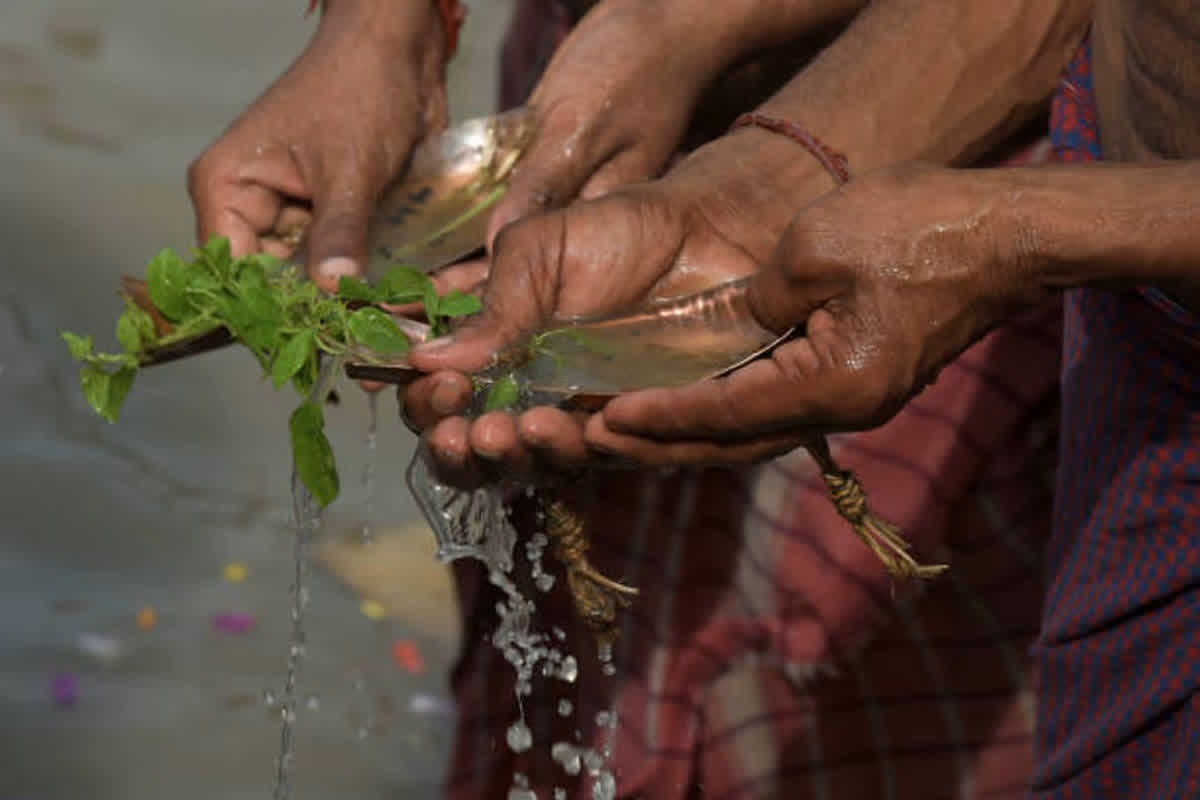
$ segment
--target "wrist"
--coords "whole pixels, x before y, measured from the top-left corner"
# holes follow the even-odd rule
[[[466,8],[457,0],[410,0],[403,2],[372,0],[310,0],[309,13],[320,10],[322,28],[328,25],[337,29],[348,25],[361,29],[367,29],[384,39],[394,41],[398,39],[408,45],[418,40],[428,47],[437,46],[446,61],[452,58],[457,48],[460,31],[466,15]]]
[[[1150,166],[1067,166],[1038,169],[1004,170],[1009,180],[1004,194],[1014,230],[1021,234],[1026,252],[1023,272],[1047,290],[1089,286],[1122,287],[1196,281],[1196,264],[1200,262],[1200,232],[1194,223],[1200,212],[1194,188],[1200,176],[1200,164],[1161,164]]]
[[[750,231],[750,240],[742,233],[740,244],[757,263],[763,264],[778,245],[779,238],[800,209],[837,187],[838,183],[804,147],[786,137],[762,129],[746,127],[735,130],[697,149],[682,160],[663,180],[674,185],[693,185],[709,219],[718,229]]]

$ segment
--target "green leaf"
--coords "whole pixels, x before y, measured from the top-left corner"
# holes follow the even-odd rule
[[[188,283],[188,271],[183,261],[172,251],[167,249],[162,251],[150,262],[147,272],[147,278],[149,293],[154,304],[163,315],[172,321],[181,319],[190,311],[186,290]]]
[[[348,322],[349,331],[353,338],[370,349],[381,354],[406,353],[410,347],[409,339],[398,327],[389,314],[378,309],[369,307],[357,310],[350,315]]]
[[[377,296],[376,290],[360,279],[349,276],[341,276],[339,280],[337,294],[341,299],[353,301],[376,302]]]
[[[116,422],[118,418],[124,402],[133,384],[137,370],[132,367],[123,367],[111,375],[109,379],[107,413],[103,414],[109,422]]]
[[[213,275],[226,280],[232,275],[234,262],[232,256],[230,240],[225,237],[213,236],[198,252],[197,262]]]
[[[433,286],[431,279],[421,271],[411,267],[398,266],[391,269],[379,283],[376,289],[377,301],[397,304],[417,302],[424,298],[428,289]]]
[[[320,369],[318,359],[314,357],[309,359],[293,377],[293,385],[299,394],[303,396],[309,396],[319,377]]]
[[[489,389],[485,402],[485,410],[489,412],[512,408],[518,402],[520,393],[518,383],[512,375],[506,375],[497,380]]]
[[[482,308],[482,304],[478,297],[458,290],[453,290],[440,299],[438,307],[440,314],[446,317],[454,318],[468,316],[479,312]]]
[[[429,283],[425,287],[423,301],[425,313],[430,327],[430,333],[434,338],[444,335],[448,332],[444,319],[440,311],[440,299],[433,284]]]
[[[236,263],[237,275],[237,288],[242,291],[253,290],[264,290],[268,285],[267,274],[263,265],[256,261],[246,259]]]
[[[260,252],[247,255],[234,264],[252,264],[265,275],[268,279],[281,273],[287,266],[287,262],[277,256],[268,253]]]
[[[101,416],[110,422],[116,422],[119,416],[124,401],[131,387],[136,374],[136,369],[132,367],[124,367],[111,374],[96,366],[86,366],[81,369],[80,375],[83,392],[90,406]]]
[[[336,464],[331,446],[324,432],[324,422],[321,407],[310,402],[302,405],[293,412],[289,424],[295,465],[300,478],[322,507],[329,505],[338,496],[339,486]]]
[[[140,353],[157,340],[157,335],[153,319],[149,313],[131,301],[127,301],[126,310],[118,320],[116,331],[117,338],[124,350],[128,353]]]
[[[274,360],[272,371],[272,379],[276,388],[280,388],[301,370],[312,356],[316,348],[315,334],[310,330],[305,330],[289,339],[280,349]]]
[[[92,355],[93,347],[93,341],[91,336],[82,336],[69,332],[62,332],[61,336],[67,344],[73,358],[77,360],[85,360]]]
[[[116,332],[118,341],[126,352],[137,352],[141,350],[141,336],[136,324],[132,319],[127,311],[120,316],[117,323]]]
[[[95,366],[84,366],[80,372],[80,381],[85,398],[91,407],[100,415],[108,419],[109,388],[111,381],[110,374]]]
[[[275,294],[267,288],[254,286],[239,286],[239,293],[230,300],[225,310],[235,334],[247,345],[260,354],[268,353],[274,351],[278,345],[283,323],[283,315]]]

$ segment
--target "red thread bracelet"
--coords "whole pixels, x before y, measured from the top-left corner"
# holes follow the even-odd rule
[[[458,0],[435,0],[442,23],[446,41],[446,61],[454,56],[459,42],[460,31],[465,19],[467,10]],[[307,12],[310,15],[320,7],[323,9],[325,0],[310,0]]]
[[[831,148],[800,125],[786,120],[777,118],[757,112],[750,112],[739,115],[731,126],[731,130],[749,126],[754,126],[786,136],[800,144],[811,153],[838,184],[847,183],[850,179],[848,160],[844,154]]]

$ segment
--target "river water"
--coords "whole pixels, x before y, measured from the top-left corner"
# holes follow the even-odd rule
[[[279,711],[263,701],[282,687],[290,626],[288,586],[292,577],[287,416],[295,398],[270,390],[247,355],[227,351],[141,374],[120,422],[110,427],[85,408],[59,329],[93,333],[106,346],[120,304],[114,293],[120,273],[140,273],[157,248],[189,246],[192,221],[182,178],[188,162],[300,50],[313,25],[294,3],[5,0],[0,13],[0,609],[0,797],[25,799],[268,798],[279,744]],[[453,732],[443,679],[457,636],[445,570],[432,561],[432,545],[402,482],[413,442],[396,420],[394,399],[381,397],[374,470],[367,470],[368,403],[352,388],[327,418],[344,483],[343,498],[329,512],[325,539],[355,543],[326,550],[311,575],[307,649],[299,684],[292,797],[434,798]],[[477,0],[452,75],[452,104],[457,119],[491,111],[496,43],[510,2]],[[362,613],[363,587],[386,588],[387,620]],[[397,642],[413,643],[425,661],[423,671],[391,657]],[[255,623],[252,630],[236,634],[213,627],[219,613]],[[245,566],[245,581],[231,583],[222,573],[230,563]],[[363,550],[362,526],[369,522],[378,552]],[[149,630],[137,625],[141,610],[152,609],[156,624]],[[374,472],[370,496],[357,476]]]

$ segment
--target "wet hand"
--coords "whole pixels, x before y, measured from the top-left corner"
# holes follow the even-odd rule
[[[527,102],[538,117],[538,134],[516,170],[508,191],[490,218],[487,240],[490,247],[503,227],[532,213],[560,207],[577,198],[594,199],[613,190],[661,174],[678,147],[696,105],[706,87],[740,55],[737,40],[729,31],[739,29],[747,12],[738,4],[716,5],[698,0],[672,0],[653,4],[638,0],[609,0],[594,7],[561,43]]]
[[[327,290],[335,289],[339,275],[361,273],[366,263],[368,221],[380,193],[405,163],[413,146],[425,132],[445,126],[446,111],[441,26],[433,2],[379,3],[329,3],[314,38],[299,60],[217,140],[196,160],[188,174],[200,241],[216,235],[229,237],[236,255],[262,250],[284,257],[294,256],[299,233],[307,229],[307,262],[314,280]]]
[[[504,476],[532,476],[595,462],[582,436],[587,415],[549,407],[533,409],[518,416],[496,412],[470,422],[460,416],[472,397],[468,374],[492,362],[495,357],[525,343],[529,335],[558,319],[625,310],[658,293],[678,294],[694,275],[711,284],[713,265],[720,265],[727,276],[750,273],[755,267],[753,257],[738,237],[739,226],[712,223],[722,215],[711,209],[705,214],[692,183],[662,181],[621,190],[594,201],[578,203],[562,210],[527,218],[508,227],[497,240],[491,275],[485,289],[483,313],[463,325],[451,338],[413,349],[410,359],[414,366],[434,374],[411,385],[404,394],[405,415],[418,428],[431,428],[428,439],[446,477],[462,484]]]
[[[648,464],[755,462],[789,451],[820,434],[870,428],[884,423],[937,375],[938,370],[1007,315],[1044,297],[1039,287],[1021,279],[1022,237],[1006,220],[1005,208],[1020,200],[994,188],[985,174],[909,165],[867,175],[802,210],[785,233],[775,254],[751,285],[750,304],[761,323],[780,333],[796,325],[802,336],[728,376],[678,389],[649,390],[617,398],[587,424],[583,438],[589,447]]]

